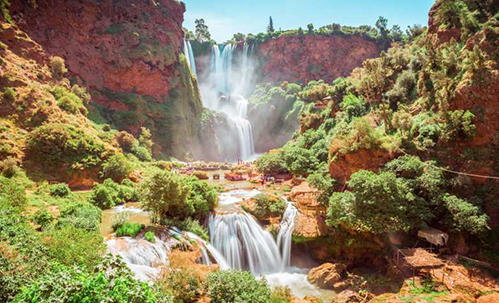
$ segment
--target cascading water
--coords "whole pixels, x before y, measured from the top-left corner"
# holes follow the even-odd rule
[[[294,227],[294,221],[298,210],[289,202],[282,221],[277,243],[269,232],[264,229],[257,223],[253,217],[243,211],[226,214],[220,214],[211,216],[209,222],[209,227],[212,245],[224,256],[226,261],[230,268],[239,269],[248,269],[254,274],[267,274],[283,271],[290,265],[291,245],[291,237]]]
[[[196,64],[195,59],[190,41],[184,40],[184,53],[186,57],[187,61],[187,62],[195,76],[197,77],[197,75]]]
[[[212,110],[226,114],[231,121],[238,138],[239,158],[246,160],[250,158],[254,153],[254,146],[253,133],[251,125],[247,118],[248,110],[248,102],[244,96],[247,91],[248,83],[251,77],[250,58],[251,51],[249,46],[245,43],[243,47],[241,66],[233,67],[233,55],[237,48],[230,44],[224,46],[214,45],[212,48],[212,52],[209,81],[209,89],[203,93],[203,101],[205,106]]]

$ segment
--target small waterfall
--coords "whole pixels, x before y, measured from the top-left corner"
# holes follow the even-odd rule
[[[298,212],[297,208],[293,204],[289,202],[287,208],[283,216],[280,226],[280,230],[277,237],[277,245],[280,250],[282,258],[282,265],[281,270],[285,270],[286,268],[290,266],[291,253],[292,235],[295,225],[295,219]]]
[[[184,53],[186,57],[188,63],[192,71],[197,78],[197,76],[196,63],[192,48],[190,41],[184,40]]]
[[[295,218],[298,211],[290,202],[283,217],[277,239],[277,243],[269,232],[262,228],[253,217],[244,212],[210,216],[209,227],[212,245],[225,259],[230,268],[239,269],[248,269],[254,274],[265,274],[281,272],[290,266],[291,246],[291,238],[294,227]]]
[[[242,213],[234,213],[223,215],[218,215],[210,217],[209,226],[212,244],[225,258],[230,267],[236,269],[247,269],[256,274],[260,274],[276,272],[280,270],[281,259],[277,245],[270,233],[262,228],[251,216],[244,212]]]

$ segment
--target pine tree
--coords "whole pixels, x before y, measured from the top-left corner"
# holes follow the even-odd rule
[[[273,21],[272,17],[269,17],[269,24],[267,28],[267,32],[270,33],[274,32],[275,31],[273,23]]]

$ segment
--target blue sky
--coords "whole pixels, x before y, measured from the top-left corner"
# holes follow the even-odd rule
[[[241,32],[245,34],[265,31],[268,24],[269,15],[273,17],[275,29],[295,29],[301,26],[305,29],[307,24],[313,23],[316,28],[333,23],[355,26],[362,25],[374,25],[379,16],[383,16],[389,20],[390,27],[394,24],[399,24],[404,31],[408,25],[419,24],[426,25],[428,20],[428,13],[435,0],[182,0],[186,5],[186,10],[184,26],[191,30],[195,29],[194,20],[200,18],[204,18],[214,39],[218,42],[223,42],[231,38],[234,33]]]

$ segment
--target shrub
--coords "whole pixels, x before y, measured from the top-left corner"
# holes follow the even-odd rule
[[[136,143],[132,144],[131,153],[135,155],[139,160],[143,161],[148,162],[152,161],[152,157],[150,151],[146,148],[142,146],[140,146]]]
[[[8,157],[8,158],[2,161],[0,161],[0,172],[1,170],[3,176],[10,178],[14,176],[20,169],[18,166],[17,161],[16,159],[12,157]]]
[[[67,184],[63,183],[59,183],[61,184],[56,184],[52,185],[49,187],[50,195],[54,197],[61,197],[61,198],[69,196],[71,193],[71,191]]]
[[[136,143],[137,145],[135,137],[129,133],[125,131],[120,131],[115,134],[115,138],[119,145],[125,153],[126,152],[131,152],[132,148]]]
[[[266,281],[264,280],[256,280],[252,274],[246,271],[217,271],[208,275],[205,281],[205,288],[212,303],[226,303],[241,302],[264,303],[268,303],[271,293]]]
[[[101,178],[110,178],[116,182],[120,182],[129,176],[133,169],[131,163],[123,154],[119,153],[110,157],[109,159],[105,161],[102,167],[101,174]]]
[[[64,228],[68,226],[72,226],[79,229],[83,229],[89,231],[97,231],[100,229],[101,217],[101,213],[100,209],[89,203],[85,202],[81,202],[69,201],[66,206],[62,208],[58,217],[57,228]]]
[[[121,212],[119,213],[113,217],[112,222],[112,228],[116,233],[116,230],[128,221],[131,215],[129,212]]]
[[[91,96],[87,91],[85,87],[81,87],[75,84],[75,85],[72,86],[71,91],[71,92],[77,96],[82,100],[84,105],[88,105],[90,103],[91,97]]]
[[[255,198],[255,209],[253,210],[253,214],[256,218],[260,220],[272,217],[282,216],[287,207],[286,202],[282,199],[276,196],[271,196],[264,194],[258,194]]]
[[[272,290],[270,299],[270,303],[291,303],[294,297],[289,287],[285,287],[279,286]]]
[[[61,79],[66,72],[68,71],[65,66],[65,62],[63,58],[56,56],[50,58],[50,68],[52,72],[53,77],[57,79]]]
[[[129,186],[131,181],[126,181],[124,180],[122,184],[118,184],[111,179],[107,179],[101,184],[96,184],[88,200],[91,203],[97,206],[102,209],[107,209],[133,200],[137,201],[138,197],[138,193],[133,187]]]
[[[153,213],[153,222],[159,222],[165,219],[173,219],[177,221],[183,221],[190,217],[200,219],[204,219],[214,207],[217,203],[218,195],[215,187],[201,181],[194,177],[185,178],[167,171],[160,171],[155,174],[144,182],[141,186],[141,201],[143,208]]]
[[[200,295],[200,289],[202,289],[202,285],[199,278],[197,276],[195,271],[191,268],[168,268],[163,274],[164,276],[161,282],[163,282],[165,289],[171,292],[175,302],[197,302]]]
[[[119,237],[127,236],[131,237],[135,237],[138,233],[142,231],[143,227],[144,226],[138,223],[133,223],[127,222],[117,228],[116,235]]]
[[[29,133],[27,141],[27,152],[31,158],[44,162],[44,165],[48,167],[69,167],[71,169],[77,169],[95,166],[101,162],[101,156],[104,151],[104,146],[93,137],[86,134],[83,129],[76,128],[67,124],[59,123],[49,123],[34,129]]]
[[[44,208],[42,209],[38,209],[32,216],[31,214],[30,220],[39,225],[43,228],[45,228],[51,224],[55,219],[54,215],[51,213],[47,211],[48,210]]]
[[[87,271],[80,268],[70,268],[63,266],[54,266],[48,270],[46,274],[22,289],[20,294],[16,298],[15,302],[23,303],[34,302],[33,298],[36,298],[37,302],[85,302],[89,303],[112,302],[134,302],[157,303],[173,303],[169,294],[157,291],[146,283],[137,281],[134,277],[132,273],[122,261],[114,257],[108,256],[92,269]]]
[[[21,209],[25,208],[28,202],[26,195],[25,188],[18,183],[14,180],[10,179],[0,176],[0,199],[4,199],[6,203],[13,207]]]
[[[15,90],[14,89],[10,87],[6,87],[4,90],[3,94],[3,98],[8,101],[13,101],[15,100],[17,95]]]
[[[150,231],[145,233],[144,238],[148,241],[152,243],[155,243],[155,236],[154,232],[153,232]]]
[[[45,233],[44,242],[48,249],[51,257],[66,265],[81,265],[89,267],[100,261],[105,251],[105,247],[102,236],[99,231],[89,231],[70,225],[68,225],[58,229],[51,230]]]

